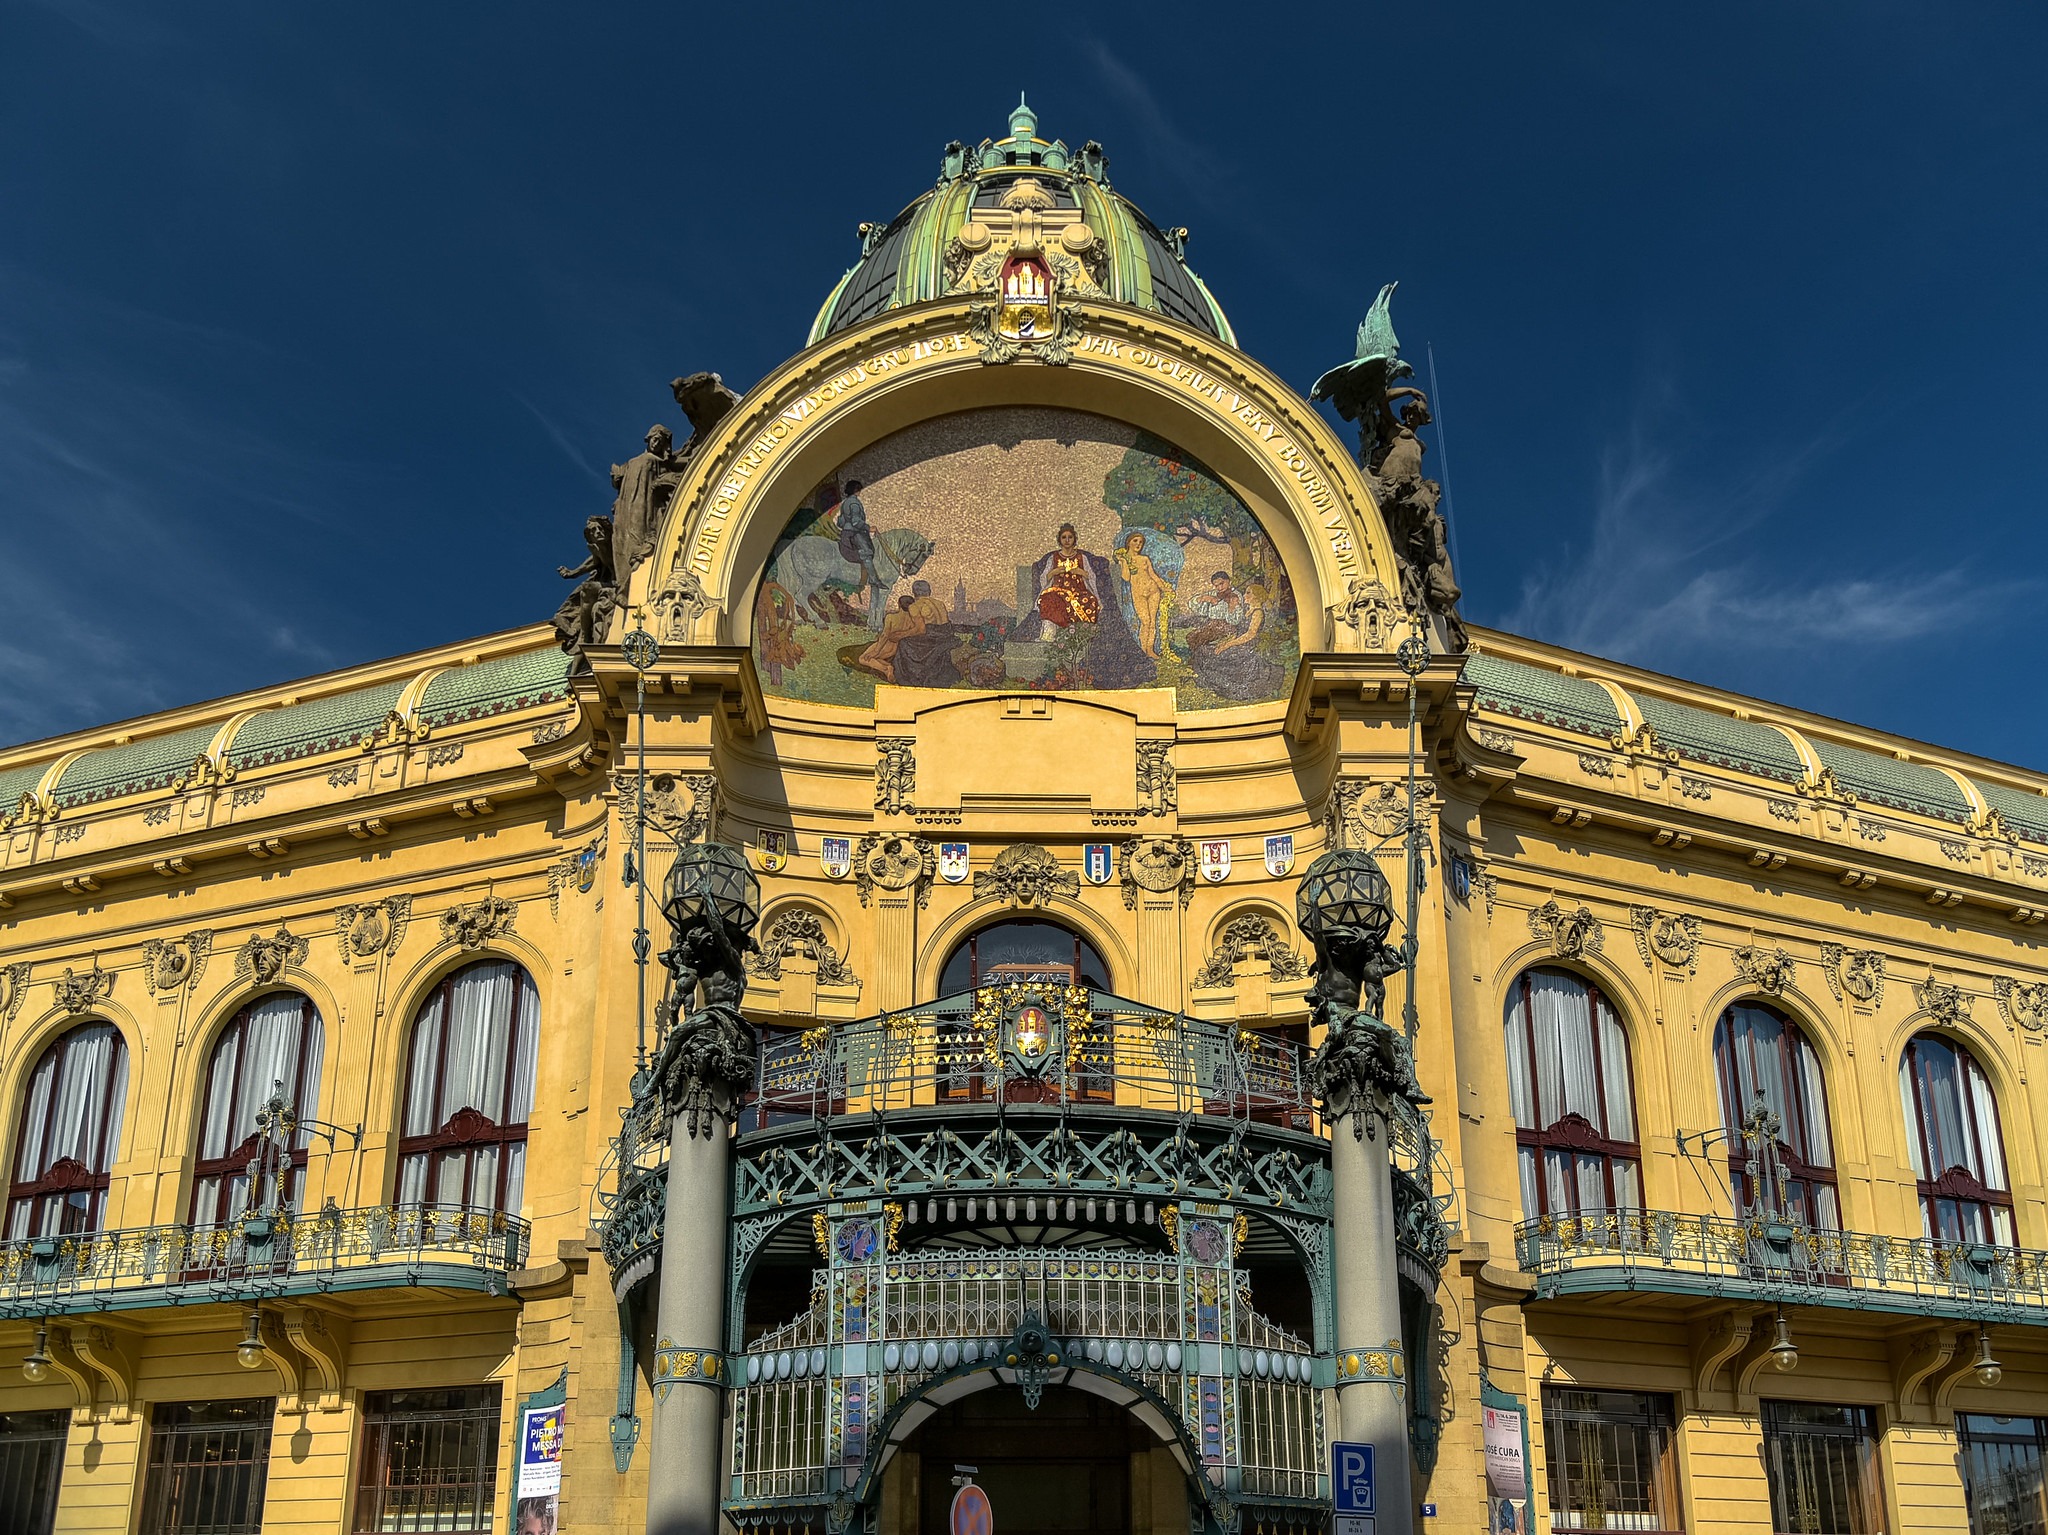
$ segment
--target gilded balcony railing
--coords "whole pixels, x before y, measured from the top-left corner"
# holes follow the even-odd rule
[[[1748,1298],[1782,1304],[1835,1306],[1973,1320],[2048,1321],[2048,1253],[1980,1244],[1818,1229],[1765,1217],[1702,1216],[1660,1211],[1626,1210],[1527,1221],[1516,1229],[1520,1266],[1536,1276],[1539,1297],[1629,1289]]]
[[[228,1301],[394,1286],[433,1286],[505,1294],[509,1276],[526,1262],[528,1223],[498,1211],[429,1204],[402,1204],[349,1209],[328,1206],[315,1212],[261,1212],[231,1223],[163,1225],[0,1241],[0,1318]]]

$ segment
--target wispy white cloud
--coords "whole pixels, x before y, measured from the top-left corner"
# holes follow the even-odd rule
[[[538,422],[547,438],[582,473],[588,475],[600,472],[585,456],[583,451],[560,425],[531,401],[518,393],[512,391],[512,397]]]
[[[1791,542],[1769,540],[1773,520],[1789,515],[1805,465],[1843,441],[1847,422],[1834,423],[1813,440],[1772,462],[1709,486],[1689,482],[1648,426],[1640,422],[1602,460],[1591,535],[1582,545],[1568,545],[1526,575],[1519,600],[1503,622],[1511,630],[1636,664],[1697,674],[1721,659],[1800,651],[1815,646],[1868,649],[1955,633],[2031,595],[2039,582],[1985,572],[1965,559],[1935,568],[1920,560],[1887,566],[1867,560],[1808,554],[1806,568],[1788,563]]]

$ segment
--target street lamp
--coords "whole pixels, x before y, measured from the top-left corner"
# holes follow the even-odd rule
[[[1305,871],[1297,891],[1297,923],[1304,936],[1315,944],[1336,928],[1358,929],[1373,944],[1385,943],[1394,920],[1392,887],[1373,856],[1360,850],[1333,850],[1320,855]]]
[[[1978,1338],[1978,1354],[1975,1363],[1975,1373],[1979,1382],[1986,1387],[1996,1386],[2002,1378],[2002,1367],[1992,1354],[1988,1328],[1980,1327]]]
[[[31,1384],[40,1384],[47,1380],[50,1374],[51,1362],[47,1352],[47,1321],[37,1321],[32,1352],[22,1360],[22,1375]]]
[[[247,1316],[244,1337],[237,1346],[236,1353],[237,1362],[245,1369],[258,1369],[265,1363],[266,1347],[260,1335],[260,1309],[252,1307]]]
[[[758,881],[739,852],[719,842],[682,845],[666,878],[660,908],[676,934],[694,930],[707,917],[750,935],[759,920],[760,894]]]
[[[1796,1368],[1798,1363],[1798,1350],[1790,1335],[1788,1321],[1781,1306],[1776,1313],[1774,1340],[1768,1352],[1773,1366],[1781,1372],[1788,1372]]]

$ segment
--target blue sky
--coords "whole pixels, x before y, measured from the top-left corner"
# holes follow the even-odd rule
[[[1300,388],[1350,352],[1352,330],[1378,284],[1398,277],[1397,328],[1419,364],[1434,345],[1465,608],[1476,620],[1983,754],[2048,768],[2042,677],[2048,482],[2042,451],[2048,22],[2022,5],[1364,6],[1306,9],[1205,5],[1046,12],[1033,46],[1006,9],[168,5],[16,0],[0,18],[0,740],[24,740],[546,617],[586,516],[609,506],[606,467],[673,411],[667,380],[706,367],[743,389],[800,346],[819,301],[856,253],[855,224],[892,215],[933,179],[944,142],[996,134],[1023,87],[1049,135],[1106,144],[1114,183],[1161,222],[1191,227],[1190,253],[1251,350]]]

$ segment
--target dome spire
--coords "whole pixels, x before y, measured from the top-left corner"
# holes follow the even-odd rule
[[[1020,91],[1020,99],[1018,107],[1011,112],[1009,119],[1010,134],[1014,138],[1031,138],[1036,137],[1038,118],[1036,113],[1027,105],[1024,92]]]

